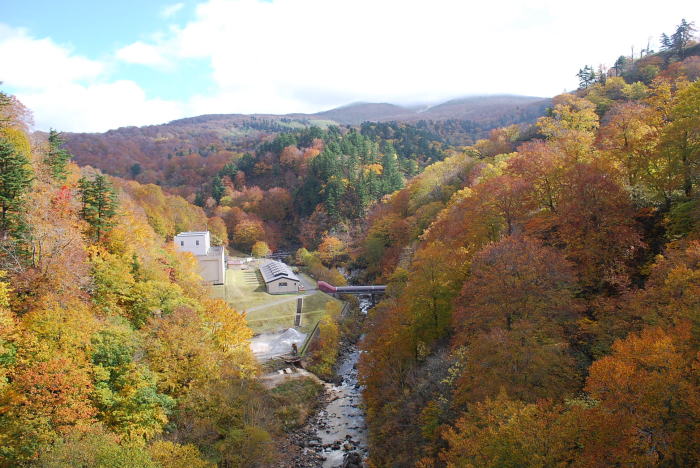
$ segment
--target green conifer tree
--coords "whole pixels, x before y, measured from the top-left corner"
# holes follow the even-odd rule
[[[216,201],[219,204],[225,192],[225,187],[221,177],[217,175],[213,180],[212,185],[212,196]]]
[[[52,177],[59,182],[65,181],[67,176],[67,165],[72,156],[70,152],[63,148],[65,141],[60,133],[53,129],[50,129],[49,137],[48,138],[49,148],[44,160],[44,162],[49,169]]]
[[[684,59],[686,55],[686,50],[693,38],[696,31],[694,22],[689,22],[683,18],[677,27],[675,32],[671,37],[672,48],[680,60]]]
[[[106,233],[113,227],[115,223],[114,219],[118,205],[117,195],[111,184],[104,175],[98,174],[93,180],[83,177],[79,181],[79,189],[82,203],[81,216],[86,220],[90,227],[90,233],[98,243]]]
[[[596,77],[595,72],[592,66],[586,65],[585,67],[579,70],[576,76],[579,78],[579,88],[583,89],[587,88],[596,82]]]
[[[193,203],[198,206],[200,207],[204,207],[205,205],[205,198],[204,194],[200,191],[198,191],[195,196],[194,202]]]
[[[390,151],[386,151],[382,158],[382,164],[383,168],[382,175],[383,193],[391,193],[403,187],[403,178],[399,168],[397,157],[393,150],[393,146],[391,146]]]
[[[33,174],[27,156],[16,149],[7,139],[0,137],[0,239],[5,240],[10,236],[17,235],[24,227],[22,214],[24,203],[24,196],[27,192],[31,184]]]

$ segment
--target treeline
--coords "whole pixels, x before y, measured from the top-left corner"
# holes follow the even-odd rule
[[[700,44],[694,40],[696,31],[694,22],[683,19],[671,35],[665,33],[661,34],[660,39],[661,50],[656,52],[649,47],[639,49],[639,56],[635,57],[634,47],[630,56],[621,55],[609,69],[601,65],[596,69],[588,64],[578,71],[579,88],[584,89],[596,83],[604,84],[608,77],[621,77],[628,83],[640,82],[648,86],[661,73],[666,76],[673,75],[684,75],[688,80],[692,81],[700,77]]]
[[[357,262],[366,265],[369,275],[389,284],[387,297],[370,314],[360,367],[369,424],[372,462],[375,466],[695,466],[700,452],[700,381],[698,377],[700,289],[700,81],[687,79],[681,68],[668,64],[647,84],[610,76],[576,92],[556,97],[548,115],[539,119],[534,129],[505,128],[463,153],[434,164],[371,211]]]
[[[429,132],[448,144],[459,146],[473,145],[480,140],[488,137],[491,132],[505,126],[514,125],[526,127],[535,122],[546,110],[552,103],[548,100],[543,100],[542,104],[526,106],[506,115],[491,120],[477,121],[459,119],[433,120],[420,120],[415,123],[416,128]]]
[[[304,383],[270,393],[255,382],[258,368],[247,343],[251,335],[244,316],[210,295],[197,271],[197,263],[193,256],[176,252],[166,239],[181,230],[200,230],[217,222],[207,218],[203,210],[155,186],[109,178],[96,170],[71,163],[60,134],[51,130],[48,139],[26,133],[29,112],[13,97],[0,93],[0,466],[90,467],[170,467],[257,466],[275,463],[275,445],[283,430],[300,424],[304,412],[302,400],[316,394]],[[226,239],[226,227],[219,221],[218,238]]]

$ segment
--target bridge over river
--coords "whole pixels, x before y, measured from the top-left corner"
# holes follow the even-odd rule
[[[344,286],[335,286],[323,281],[318,281],[318,289],[323,292],[332,295],[336,297],[342,294],[348,294],[360,296],[370,296],[372,303],[375,303],[376,296],[385,294],[386,285],[366,285]]]

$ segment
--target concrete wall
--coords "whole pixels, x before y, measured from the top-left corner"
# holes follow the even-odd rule
[[[300,282],[298,281],[282,278],[269,282],[271,283],[267,283],[267,290],[269,294],[274,294],[295,293],[299,291],[299,286]]]
[[[199,261],[200,273],[205,281],[214,284],[223,284],[225,280],[225,268],[222,260],[218,258],[213,258],[200,258]]]

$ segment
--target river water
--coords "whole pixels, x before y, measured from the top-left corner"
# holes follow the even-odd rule
[[[360,356],[360,352],[356,345],[352,345],[342,354],[336,367],[336,374],[341,380],[339,384],[325,383],[326,403],[311,420],[306,427],[306,432],[311,434],[311,447],[325,459],[322,466],[326,468],[333,468],[342,466],[346,457],[353,452],[365,460],[368,454],[367,431],[364,414],[362,407],[362,388],[358,382],[357,363]],[[361,300],[361,309],[365,314],[370,306],[369,301]]]
[[[323,463],[323,468],[332,468],[342,466],[346,454],[350,452],[358,452],[364,460],[367,455],[367,428],[365,424],[364,413],[361,407],[362,399],[361,388],[358,384],[356,366],[360,353],[355,347],[346,353],[337,367],[337,373],[344,380],[338,385],[326,384],[327,405],[318,412],[311,423],[311,430],[320,444],[317,450],[327,459]]]

